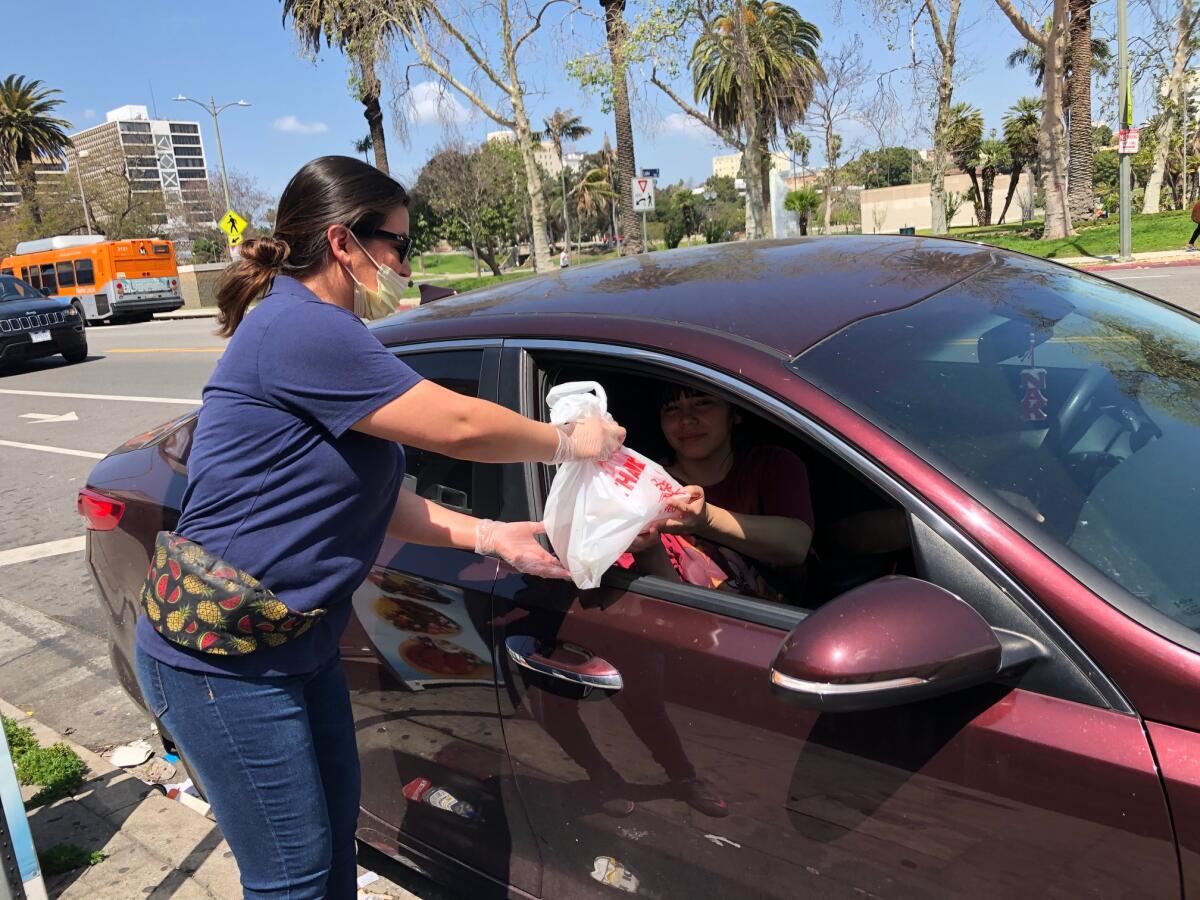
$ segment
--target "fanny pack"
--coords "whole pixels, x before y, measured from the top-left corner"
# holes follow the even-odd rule
[[[292,610],[255,578],[206,550],[200,545],[172,532],[159,532],[141,596],[141,604],[154,629],[165,638],[185,648],[215,655],[245,655],[262,648],[278,646],[303,634],[325,613],[324,608],[302,613]]]

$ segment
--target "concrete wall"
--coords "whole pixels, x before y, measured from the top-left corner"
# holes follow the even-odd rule
[[[181,293],[184,299],[184,308],[216,307],[215,292],[216,285],[227,263],[205,264],[178,266]]]
[[[929,182],[876,189],[863,190],[860,195],[860,208],[863,233],[898,233],[901,227],[930,228],[932,223],[929,195]],[[1022,197],[1031,205],[1033,186],[1029,173],[1023,173],[1005,219],[1009,223],[1021,221]],[[997,223],[1009,187],[1010,175],[997,175],[993,184],[992,214],[993,224]],[[965,174],[947,175],[945,181],[947,193],[956,193],[964,196],[971,186],[970,178]],[[977,225],[973,204],[965,200],[950,224],[957,226]]]

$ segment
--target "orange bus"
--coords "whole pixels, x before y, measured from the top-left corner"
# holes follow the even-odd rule
[[[173,242],[158,238],[109,240],[101,236],[59,236],[19,243],[14,254],[0,260],[0,273],[20,278],[47,295],[71,300],[89,323],[148,319],[155,313],[175,310],[183,305]]]

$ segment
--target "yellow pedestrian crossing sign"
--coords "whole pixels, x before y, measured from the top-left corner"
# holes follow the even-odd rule
[[[236,246],[243,241],[245,231],[248,226],[247,222],[230,208],[222,217],[219,223],[220,228],[227,234],[229,246]]]

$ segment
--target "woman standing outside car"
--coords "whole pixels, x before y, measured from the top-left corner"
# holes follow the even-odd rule
[[[359,768],[351,709],[337,644],[351,614],[349,597],[367,574],[388,532],[403,540],[492,554],[523,573],[562,578],[568,573],[537,541],[539,523],[494,523],[451,511],[400,489],[404,471],[403,443],[480,463],[604,458],[624,439],[624,429],[597,417],[560,429],[425,381],[378,342],[361,321],[393,310],[410,275],[408,196],[399,184],[363,162],[345,157],[322,157],[303,166],[283,191],[272,237],[246,242],[218,288],[221,334],[232,338],[204,392],[189,462],[189,479],[176,532],[160,534],[143,597],[144,614],[137,624],[137,675],[146,702],[174,739],[204,789],[240,868],[245,898],[354,898],[356,891],[355,831],[359,805]]]

